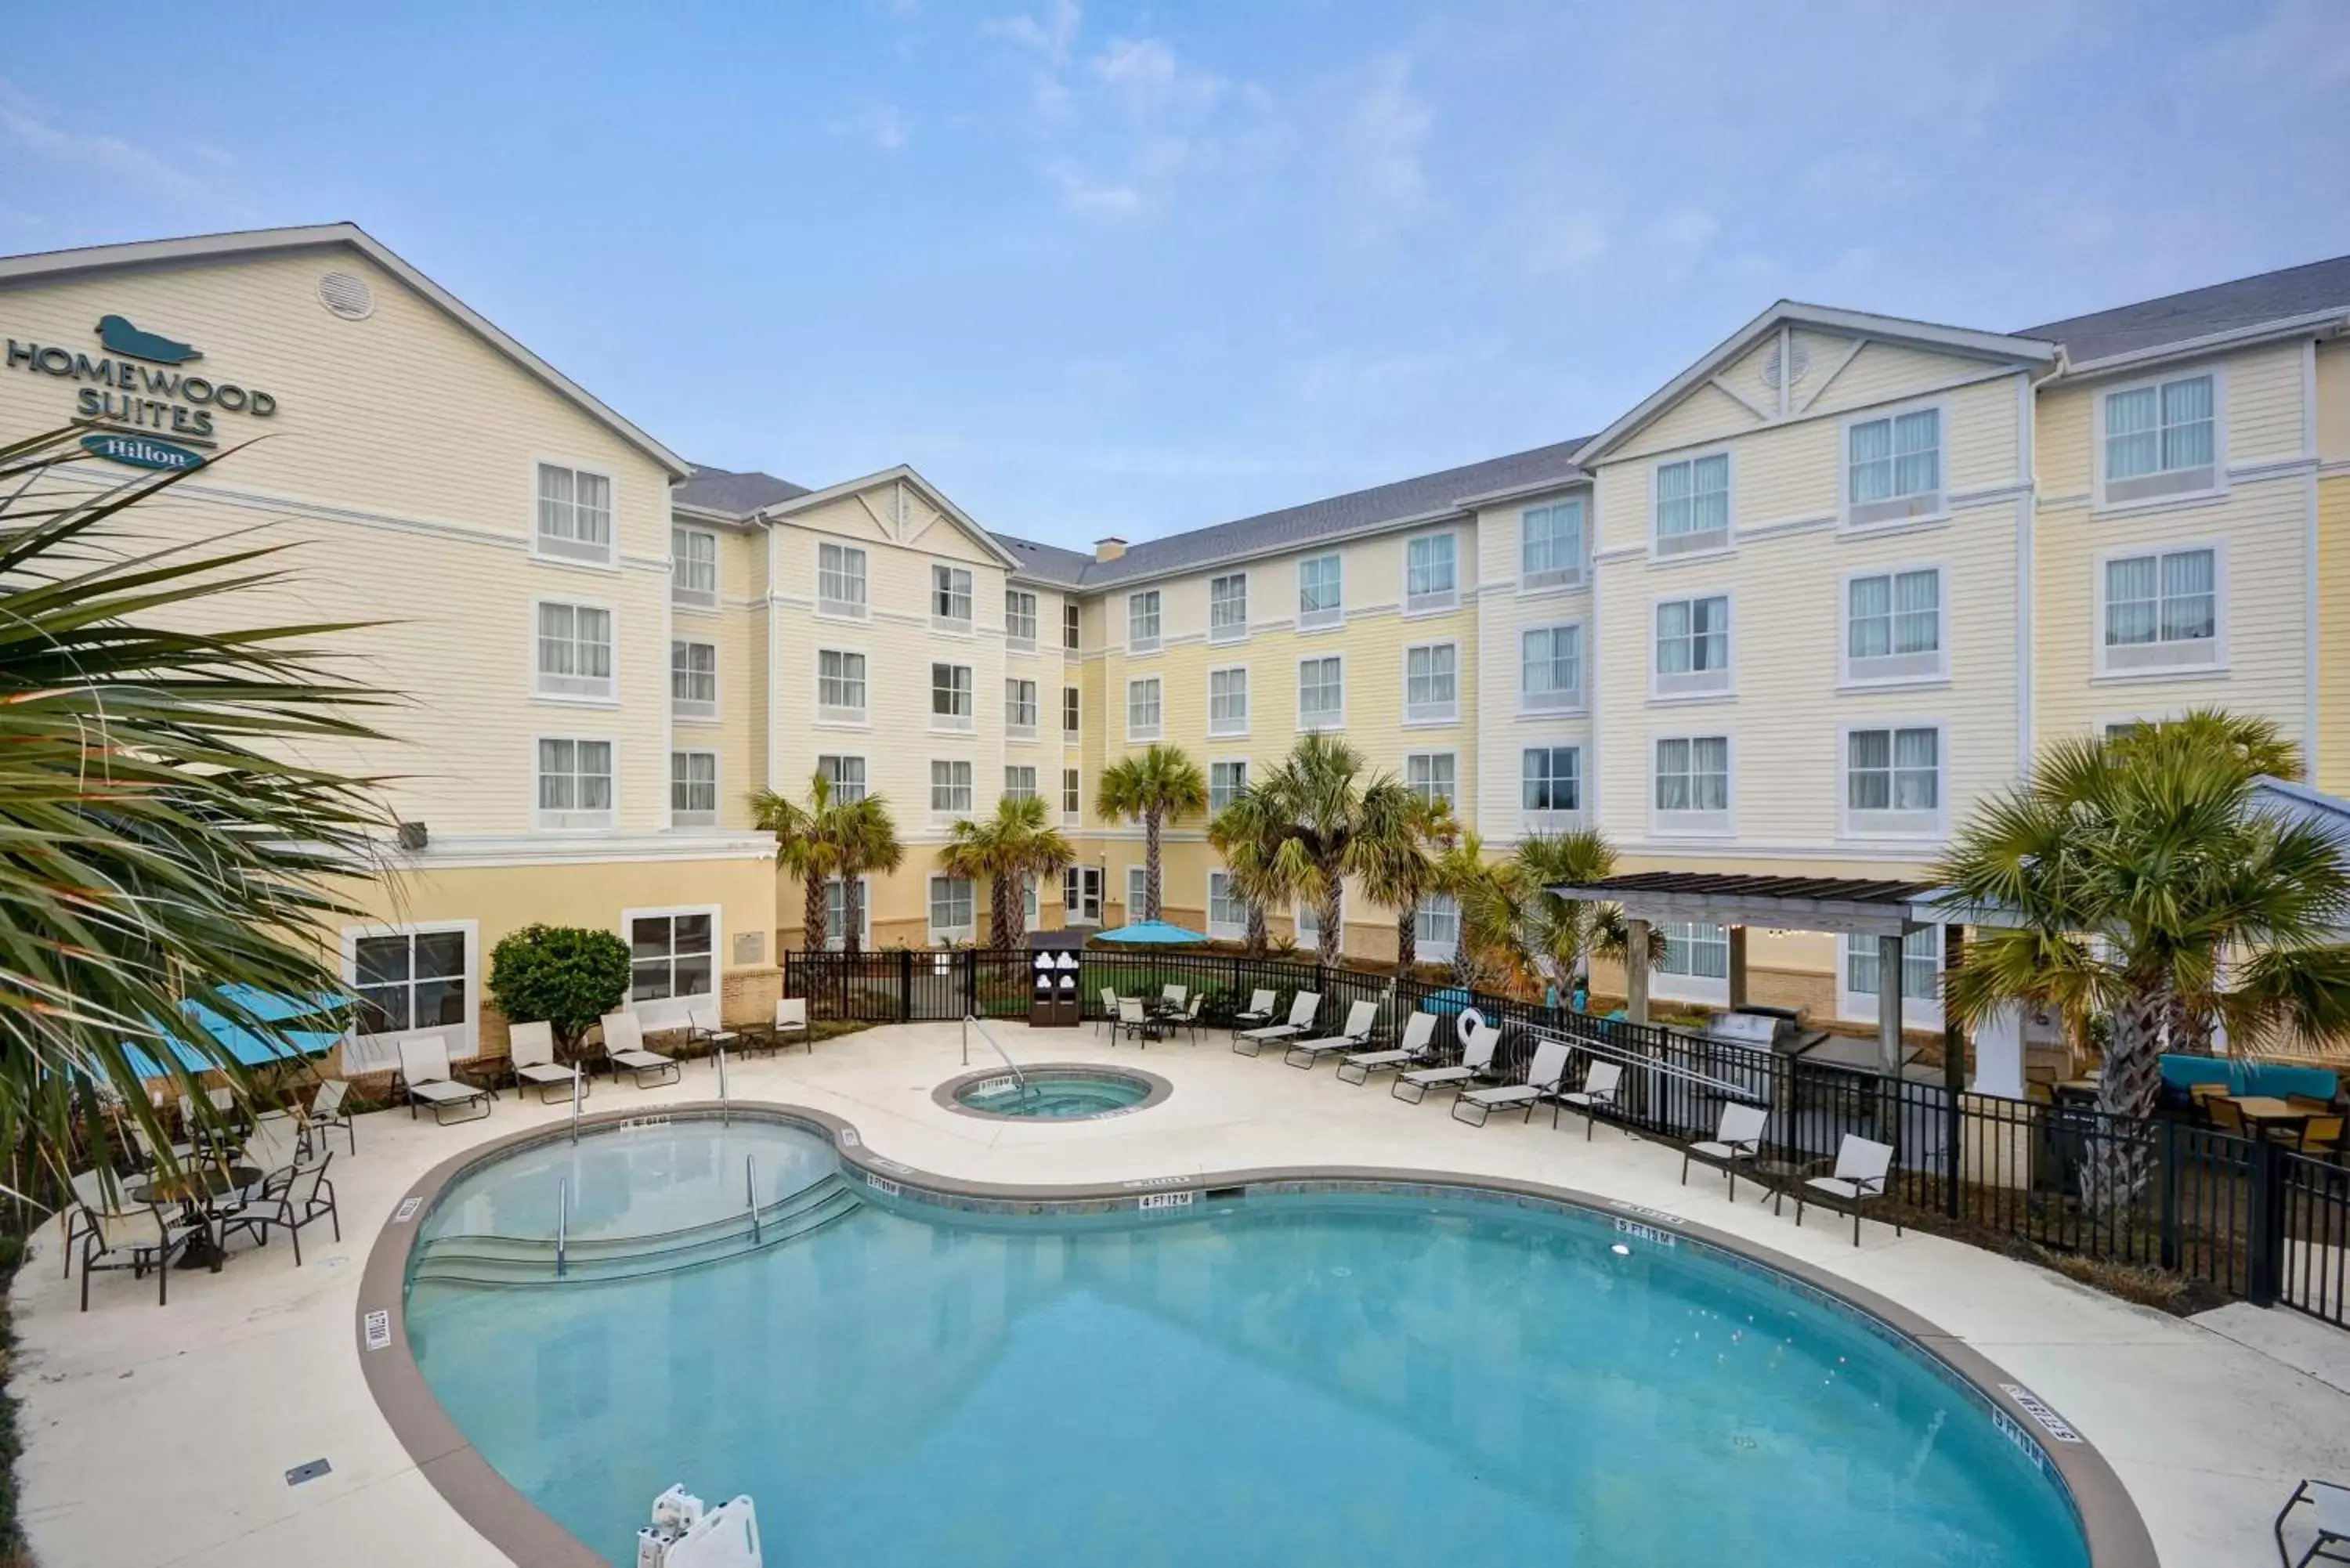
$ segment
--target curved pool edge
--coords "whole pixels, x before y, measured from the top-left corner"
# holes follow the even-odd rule
[[[584,1129],[737,1116],[780,1121],[826,1137],[847,1171],[879,1194],[964,1209],[1121,1210],[1173,1208],[1172,1194],[1232,1190],[1436,1189],[1531,1201],[1659,1227],[1804,1287],[1882,1326],[1962,1382],[2000,1417],[2008,1434],[2054,1470],[2080,1523],[2093,1568],[2160,1568],[2149,1531],[2121,1480],[2095,1448],[1985,1355],[1909,1308],[1814,1264],[1674,1214],[1569,1188],[1492,1176],[1397,1167],[1290,1166],[1062,1185],[1004,1184],[944,1177],[876,1154],[852,1122],[818,1109],[779,1102],[671,1104],[657,1113],[606,1112],[580,1118]],[[525,1568],[608,1568],[608,1559],[588,1548],[505,1480],[473,1448],[434,1396],[409,1345],[404,1316],[407,1263],[424,1223],[451,1183],[472,1169],[518,1150],[568,1137],[567,1123],[525,1129],[463,1149],[432,1168],[406,1189],[370,1250],[362,1271],[353,1327],[364,1377],[383,1417],[425,1479],[461,1518],[496,1549]]]
[[[962,1104],[955,1096],[972,1085],[1007,1076],[1001,1069],[981,1069],[957,1074],[932,1090],[932,1103],[950,1113],[997,1123],[1012,1121],[1032,1126],[1087,1125],[1120,1118],[1152,1108],[1171,1098],[1175,1087],[1170,1080],[1143,1069],[1091,1063],[1035,1063],[1022,1069],[1023,1076],[1071,1075],[1097,1079],[1139,1081],[1149,1086],[1145,1097],[1132,1106],[1072,1117],[1015,1117]]]

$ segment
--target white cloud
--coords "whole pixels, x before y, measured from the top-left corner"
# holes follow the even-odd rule
[[[1185,68],[1166,43],[1154,38],[1114,39],[1089,63],[1089,72],[1136,119],[1146,119],[1167,116],[1191,117],[1209,111],[1228,85],[1215,74]]]
[[[68,167],[82,169],[167,195],[192,201],[212,194],[209,183],[145,146],[119,136],[66,130],[41,113],[37,105],[5,78],[0,78],[0,136],[34,157]],[[207,161],[222,167],[231,161],[217,148],[207,148]]]
[[[1143,203],[1141,195],[1132,185],[1093,181],[1074,164],[1058,163],[1050,170],[1065,203],[1075,211],[1114,216],[1128,216],[1139,211]]]
[[[895,151],[904,147],[912,134],[911,121],[895,105],[878,103],[865,107],[854,115],[830,123],[827,129],[833,134],[863,140],[885,151]]]
[[[1025,15],[983,23],[983,31],[1034,53],[1055,67],[1066,65],[1081,25],[1082,14],[1078,0],[1054,0],[1042,17]]]

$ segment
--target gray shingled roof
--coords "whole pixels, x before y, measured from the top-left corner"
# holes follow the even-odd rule
[[[2334,309],[2350,312],[2350,256],[2343,256],[2212,286],[2023,329],[2017,335],[2062,342],[2071,361],[2079,364],[2126,353],[2166,347],[2235,328]]]
[[[671,492],[674,504],[735,516],[745,516],[760,508],[810,493],[810,490],[758,471],[734,472],[695,463],[691,477]]]

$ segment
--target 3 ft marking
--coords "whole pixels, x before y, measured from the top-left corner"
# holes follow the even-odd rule
[[[363,1318],[364,1341],[367,1350],[372,1352],[389,1348],[391,1342],[389,1313],[387,1309],[376,1309],[368,1312]]]
[[[1619,1217],[1613,1221],[1617,1231],[1666,1248],[1677,1247],[1677,1237],[1658,1228]]]
[[[1121,1182],[1121,1186],[1128,1189],[1145,1189],[1177,1186],[1191,1179],[1181,1176],[1165,1176],[1152,1178],[1130,1179]]]
[[[2061,1416],[2028,1389],[2017,1385],[2002,1383],[2000,1388],[2023,1410],[2058,1443],[2081,1444],[2085,1440]]]
[[[1138,1208],[1142,1210],[1169,1210],[1192,1206],[1198,1196],[1197,1190],[1188,1190],[1148,1193],[1138,1198]]]
[[[421,1196],[410,1196],[402,1200],[396,1210],[393,1220],[394,1223],[405,1222],[412,1220],[421,1206]]]
[[[868,1171],[866,1178],[867,1183],[870,1188],[886,1195],[895,1196],[900,1194],[900,1187],[898,1182]]]
[[[1667,1211],[1659,1210],[1619,1200],[1611,1200],[1610,1206],[1620,1212],[1631,1214],[1663,1224],[1678,1226],[1684,1222],[1680,1217]]]

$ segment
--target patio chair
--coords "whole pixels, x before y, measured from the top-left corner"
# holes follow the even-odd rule
[[[399,1044],[400,1076],[413,1118],[420,1104],[432,1106],[437,1124],[448,1125],[447,1110],[478,1105],[478,1115],[461,1116],[459,1120],[479,1119],[491,1114],[491,1091],[456,1081],[452,1075],[445,1036],[432,1034],[404,1038]]]
[[[2303,1480],[2276,1518],[2273,1528],[2281,1564],[2287,1568],[2303,1568],[2314,1562],[2350,1563],[2350,1554],[2331,1550],[2338,1546],[2350,1546],[2350,1487],[2315,1480]],[[2301,1557],[2290,1560],[2284,1540],[2284,1522],[2294,1508],[2306,1501],[2314,1506],[2315,1536]]]
[[[1271,989],[1253,989],[1248,1006],[1233,1014],[1231,1026],[1236,1037],[1242,1028],[1264,1026],[1274,1021],[1278,994]]]
[[[1685,1187],[1691,1156],[1721,1162],[1728,1175],[1730,1200],[1734,1202],[1736,1172],[1739,1161],[1755,1159],[1770,1115],[1765,1106],[1738,1103],[1724,1104],[1716,1137],[1712,1139],[1694,1142],[1685,1147],[1681,1182]]]
[[[151,1267],[158,1273],[158,1305],[167,1304],[170,1265],[174,1256],[198,1237],[209,1234],[205,1223],[190,1224],[168,1216],[158,1203],[137,1204],[126,1202],[88,1210],[83,1241],[80,1311],[88,1311],[90,1276],[98,1270],[130,1268],[136,1280]],[[114,1262],[101,1261],[120,1255],[124,1261]]]
[[[296,1266],[301,1266],[300,1229],[319,1218],[328,1218],[336,1240],[339,1242],[339,1222],[334,1189],[324,1175],[332,1158],[330,1153],[312,1164],[285,1167],[266,1177],[256,1198],[223,1222],[221,1239],[224,1247],[230,1230],[245,1230],[265,1247],[270,1227],[283,1228],[292,1236]]]
[[[569,1096],[576,1086],[584,1095],[589,1087],[577,1065],[557,1064],[551,1022],[540,1021],[513,1024],[510,1031],[510,1068],[518,1090],[525,1085],[539,1088],[542,1104],[549,1103],[556,1088]]]
[[[1180,1009],[1185,1004],[1189,992],[1187,985],[1177,982],[1168,982],[1162,986],[1161,1001]]]
[[[106,1187],[106,1172],[94,1168],[71,1174],[68,1180],[75,1200],[67,1207],[62,1217],[62,1251],[65,1257],[60,1278],[70,1276],[74,1245],[78,1238],[90,1230],[92,1213],[118,1205],[124,1178],[114,1177],[114,1198],[109,1199]]]
[[[1186,1030],[1196,1045],[1198,1041],[1207,993],[1202,990],[1191,992],[1186,1009],[1173,1023]]]
[[[331,1130],[340,1129],[345,1133],[351,1154],[356,1157],[355,1126],[351,1113],[343,1104],[348,1089],[348,1081],[338,1078],[324,1081],[315,1095],[301,1122],[301,1128],[306,1147],[315,1140],[322,1148]]]
[[[135,1120],[128,1120],[127,1125],[142,1168],[154,1168],[160,1164],[158,1146],[144,1126]],[[191,1142],[172,1142],[168,1147],[174,1159],[182,1162],[192,1157],[195,1146]]]
[[[1309,1071],[1325,1056],[1358,1053],[1368,1044],[1377,1023],[1379,1003],[1373,1001],[1358,1001],[1351,1004],[1344,1026],[1334,1035],[1293,1040],[1285,1053],[1284,1061],[1289,1065]]]
[[[622,1071],[632,1073],[640,1090],[662,1082],[677,1082],[681,1072],[674,1058],[645,1048],[641,1022],[634,1012],[623,1011],[604,1014],[599,1024],[605,1057],[615,1077]]]
[[[1316,992],[1301,991],[1295,993],[1286,1022],[1238,1032],[1234,1035],[1233,1047],[1234,1053],[1257,1056],[1264,1044],[1304,1034],[1312,1025],[1320,1005],[1320,996]]]
[[[1464,1046],[1461,1060],[1457,1064],[1400,1072],[1391,1086],[1391,1096],[1413,1104],[1419,1104],[1430,1088],[1452,1088],[1457,1094],[1490,1075],[1501,1033],[1498,1026],[1487,1024],[1473,1025]]]
[[[1622,1064],[1613,1062],[1595,1062],[1587,1070],[1581,1088],[1558,1096],[1562,1106],[1575,1106],[1582,1111],[1586,1119],[1586,1142],[1590,1141],[1596,1115],[1603,1110],[1613,1112],[1618,1108],[1622,1073]]]
[[[1106,1023],[1109,1027],[1111,1041],[1115,1043],[1119,1024],[1119,1000],[1113,986],[1105,985],[1099,988],[1099,996],[1101,1003],[1101,1018],[1097,1021],[1098,1025]]]
[[[2253,1136],[2242,1115],[2241,1107],[2230,1096],[2208,1096],[2203,1103],[2214,1129],[2240,1137],[2248,1137]]]
[[[1894,1151],[1894,1147],[1848,1133],[1843,1136],[1832,1175],[1807,1177],[1794,1191],[1798,1200],[1796,1221],[1800,1229],[1804,1208],[1812,1192],[1850,1203],[1854,1224],[1854,1245],[1859,1246],[1862,1208],[1866,1199],[1883,1197]],[[1774,1214],[1780,1211],[1783,1199],[1774,1201]],[[1902,1233],[1898,1220],[1894,1221],[1897,1237]]]
[[[1532,1110],[1545,1098],[1555,1099],[1562,1090],[1571,1052],[1563,1041],[1542,1041],[1538,1045],[1521,1083],[1458,1092],[1451,1108],[1452,1118],[1478,1127],[1484,1126],[1492,1111],[1523,1106],[1523,1118],[1530,1123]]]
[[[1373,1073],[1391,1070],[1401,1071],[1420,1065],[1432,1055],[1437,1014],[1417,1011],[1408,1019],[1399,1045],[1392,1049],[1347,1054],[1339,1064],[1336,1073],[1339,1080],[1361,1086]]]
[[[1142,1042],[1146,1049],[1149,1039],[1163,1033],[1163,1025],[1148,1014],[1140,997],[1121,997],[1117,999],[1116,1026],[1112,1037],[1113,1044],[1120,1033]]]
[[[301,1144],[300,1126],[296,1112],[281,1110],[262,1113],[239,1149],[233,1162],[266,1173],[294,1163],[299,1155]]]
[[[715,998],[706,996],[687,1003],[685,1032],[689,1044],[701,1044],[714,1051],[723,1047],[733,1047],[740,1044],[740,1033],[723,1025],[719,1002]]]
[[[771,1049],[785,1048],[795,1040],[812,1055],[813,1039],[808,1022],[806,998],[780,998],[776,1004],[773,1023],[764,1033],[765,1044]]]
[[[2346,1118],[2341,1114],[2312,1115],[2302,1126],[2297,1151],[2305,1157],[2324,1158],[2340,1152]]]

